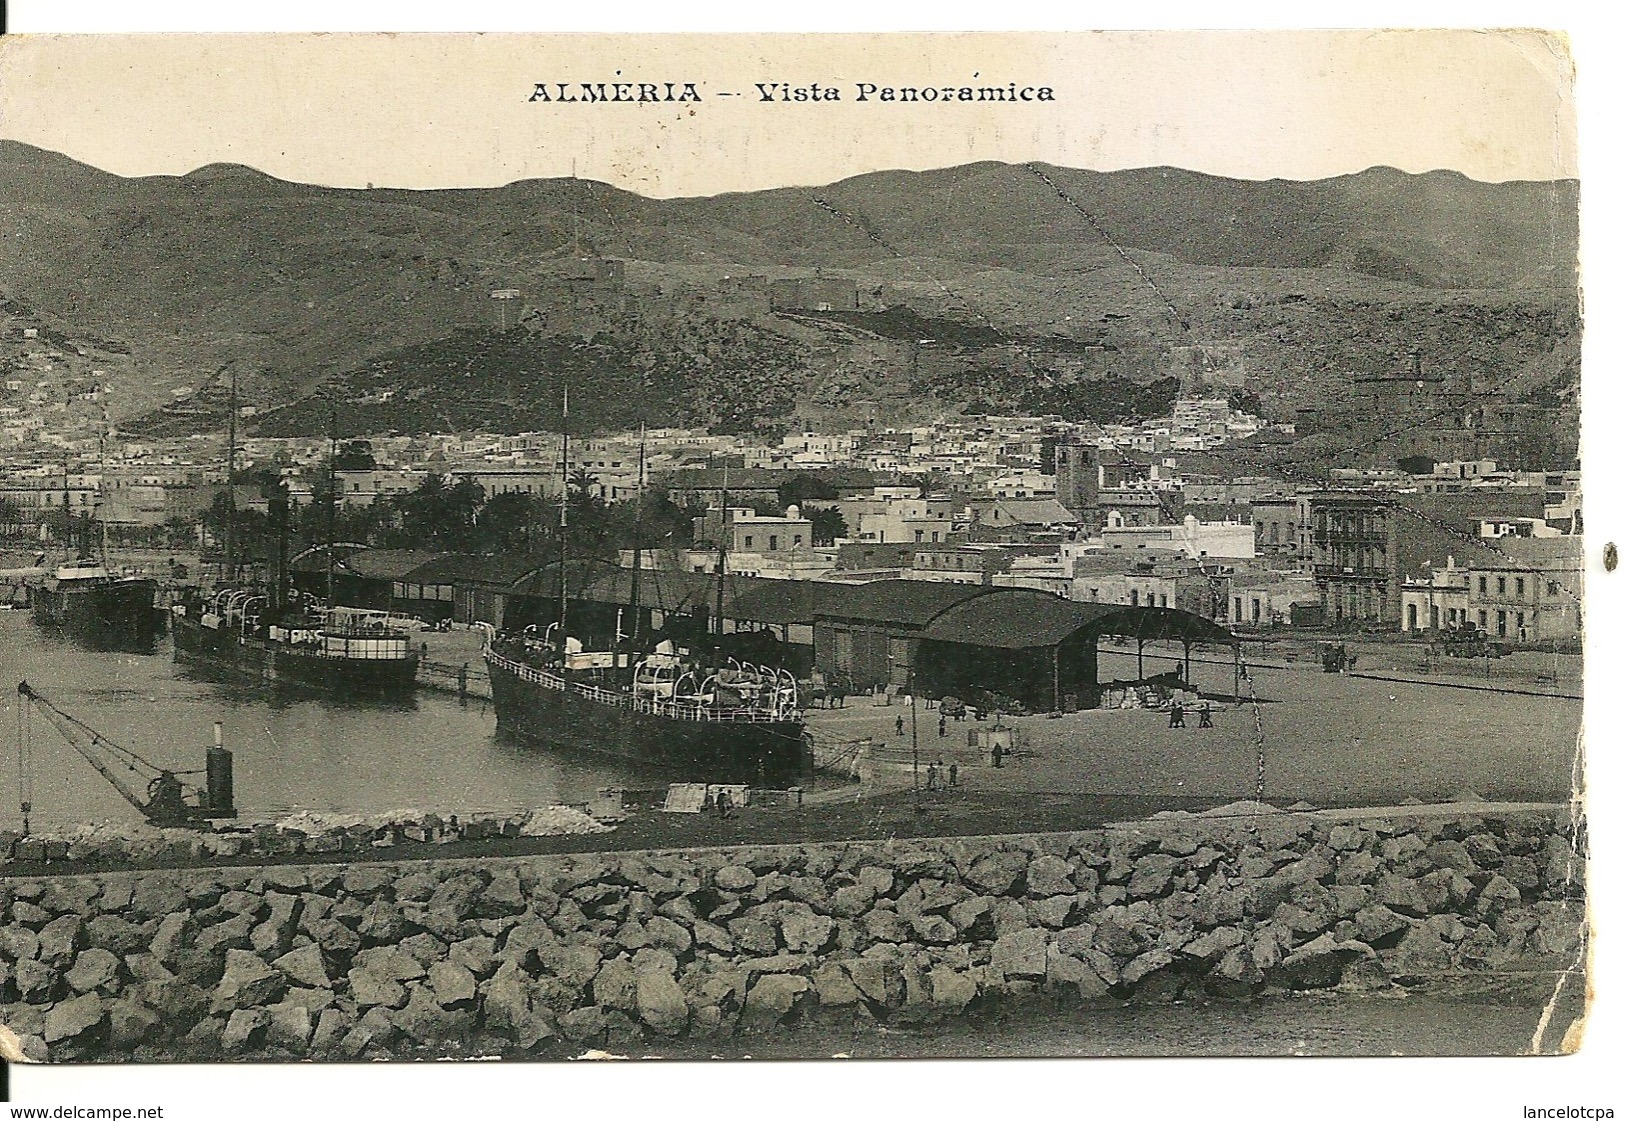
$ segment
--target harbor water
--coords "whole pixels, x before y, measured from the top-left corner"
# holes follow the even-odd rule
[[[108,739],[160,765],[181,771],[201,768],[217,720],[234,755],[237,807],[244,816],[258,819],[299,809],[369,814],[416,807],[445,811],[514,808],[586,802],[603,786],[654,787],[668,778],[617,760],[516,742],[498,734],[489,701],[424,690],[404,699],[329,696],[316,691],[223,680],[174,663],[168,637],[161,637],[149,652],[99,651],[33,624],[25,611],[0,611],[0,743],[4,743],[0,829],[20,825],[18,739],[27,724],[33,757],[33,825],[38,826],[101,821],[140,821],[138,813],[37,713],[20,713],[15,686],[21,680]]]

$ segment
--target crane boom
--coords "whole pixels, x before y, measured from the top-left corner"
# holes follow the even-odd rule
[[[111,741],[87,724],[58,708],[24,681],[17,686],[18,697],[34,706],[61,737],[111,784],[120,795],[152,823],[160,825],[190,825],[209,814],[207,798],[193,787],[199,805],[190,805],[183,798],[184,787],[173,770],[155,765],[132,750]],[[147,796],[144,800],[109,760],[132,776],[147,783]]]

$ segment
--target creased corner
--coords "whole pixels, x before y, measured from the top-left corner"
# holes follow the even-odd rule
[[[1528,1049],[1529,1054],[1573,1054],[1580,1049],[1595,994],[1591,983],[1592,927],[1590,895],[1585,891],[1586,907],[1574,960],[1558,972],[1551,994],[1545,1001]],[[1584,879],[1587,863],[1585,837],[1584,732],[1576,738],[1576,748],[1571,769],[1568,833],[1570,848],[1563,882],[1566,888],[1574,885],[1577,878]],[[1580,1013],[1566,1029],[1552,1052],[1545,1050],[1546,1038],[1564,991],[1571,982],[1585,985],[1584,1005]]]
[[[33,1057],[29,1056],[25,1050],[22,1039],[9,1027],[0,1022],[0,1058],[7,1062],[18,1063],[31,1063],[38,1060]]]

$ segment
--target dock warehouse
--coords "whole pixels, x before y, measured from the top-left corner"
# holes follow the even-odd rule
[[[1184,680],[1190,680],[1189,653],[1194,645],[1229,645],[1239,659],[1239,640],[1223,627],[1180,609],[1075,602],[1033,589],[997,588],[946,607],[918,634],[914,665],[918,691],[927,696],[953,695],[972,699],[988,691],[1012,697],[1038,712],[1099,706],[1097,643],[1103,635],[1133,637],[1141,651],[1147,642],[1179,642],[1185,651]]]
[[[835,590],[816,610],[813,633],[817,664],[825,670],[848,673],[855,688],[907,685],[919,637],[936,617],[955,604],[1000,590],[985,586],[897,579],[876,581],[859,585],[828,585]]]

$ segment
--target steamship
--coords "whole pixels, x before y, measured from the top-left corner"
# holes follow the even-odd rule
[[[297,599],[279,611],[273,608],[271,594],[259,588],[224,588],[208,596],[196,595],[172,605],[170,623],[176,660],[266,681],[285,681],[341,691],[404,693],[414,689],[419,658],[408,633],[384,613],[343,607],[324,608],[310,596]]]
[[[613,651],[586,651],[576,638],[537,641],[534,632],[500,637],[490,632],[485,652],[498,728],[546,746],[567,746],[678,770],[688,781],[731,782],[788,779],[804,771],[811,757],[794,674],[732,661],[724,668],[706,668],[679,653],[668,639],[640,658]]]
[[[498,727],[519,737],[552,747],[574,748],[660,766],[697,782],[783,781],[803,772],[810,763],[810,747],[794,673],[738,661],[716,652],[704,659],[684,654],[668,637],[640,656],[627,649],[639,645],[636,632],[624,645],[618,627],[611,650],[589,650],[569,631],[567,610],[569,457],[568,392],[565,388],[562,434],[558,619],[538,637],[534,627],[501,636],[488,626],[484,652]],[[638,499],[634,532],[631,600],[637,604],[641,557],[637,544],[641,517],[644,458],[640,443]],[[721,588],[726,566],[726,490],[723,486],[723,533],[719,534],[717,642],[721,641]]]
[[[35,624],[59,628],[75,635],[95,640],[126,638],[149,643],[159,631],[163,616],[154,603],[158,585],[156,579],[132,575],[118,575],[96,560],[83,558],[57,567],[53,576],[31,591],[31,612]]]

